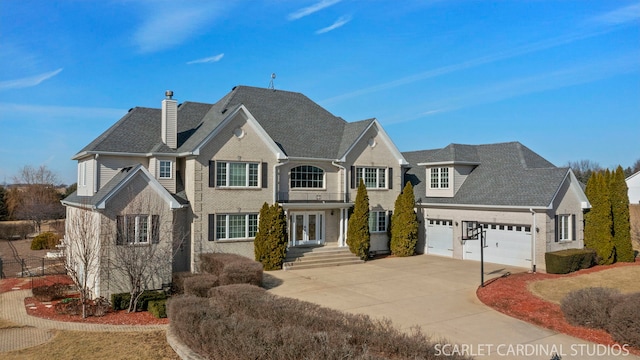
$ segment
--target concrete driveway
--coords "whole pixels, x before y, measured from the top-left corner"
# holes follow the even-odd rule
[[[558,352],[564,359],[640,359],[631,355],[624,356],[626,350],[618,348],[608,348],[555,332],[506,316],[482,304],[475,295],[475,291],[480,282],[480,266],[478,262],[457,260],[434,256],[421,255],[408,258],[389,258],[370,261],[364,264],[315,269],[267,272],[272,281],[278,285],[269,290],[275,294],[312,302],[330,308],[377,317],[390,318],[396,326],[406,329],[416,325],[421,327],[423,332],[437,339],[446,338],[445,345],[437,350],[444,359],[452,352],[463,352],[481,359],[550,359],[554,352]],[[527,269],[509,267],[493,264],[485,264],[485,280],[500,276],[506,272],[523,272]]]

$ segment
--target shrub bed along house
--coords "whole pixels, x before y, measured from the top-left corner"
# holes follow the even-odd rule
[[[545,264],[547,273],[554,274],[564,274],[591,267],[595,262],[595,251],[590,249],[569,249],[558,251],[545,253]]]
[[[402,332],[392,326],[389,320],[374,320],[365,315],[348,314],[303,301],[276,296],[258,287],[245,284],[237,284],[212,288],[209,292],[209,299],[187,295],[177,296],[168,301],[167,308],[171,328],[179,339],[193,350],[205,357],[212,359],[250,358],[255,359],[341,359],[345,358],[366,359],[433,359],[437,357],[436,345],[416,328],[409,333]],[[468,359],[462,356],[451,356],[450,359]]]
[[[201,272],[215,275],[218,277],[220,285],[224,285],[246,283],[258,286],[262,286],[263,268],[262,264],[242,256],[236,254],[218,253],[211,253],[207,254],[201,254],[200,259],[201,260],[200,267]]]
[[[150,290],[146,290],[138,297],[137,311],[147,311],[149,302],[156,300],[167,300],[167,294],[161,291]],[[131,293],[116,293],[111,295],[111,304],[114,310],[128,310],[131,298]]]
[[[38,301],[43,302],[50,302],[50,301],[63,298],[66,290],[68,289],[68,285],[56,283],[51,285],[46,285],[35,287],[31,290],[33,295]]]

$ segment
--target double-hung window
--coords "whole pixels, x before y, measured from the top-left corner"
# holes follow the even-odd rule
[[[116,220],[117,232],[116,242],[118,245],[129,244],[138,244],[159,243],[159,215],[152,215],[140,214],[138,215],[127,215],[117,216]]]
[[[367,188],[380,189],[387,189],[386,173],[387,173],[386,168],[364,167],[356,167],[356,177],[358,184],[361,178]]]
[[[258,229],[258,214],[218,214],[214,216],[216,217],[210,216],[209,220],[210,222],[215,220],[215,238],[211,232],[208,239],[210,240],[226,240],[250,238],[255,237]],[[210,232],[213,227],[210,223]]]
[[[430,168],[430,188],[435,189],[440,188],[445,189],[449,188],[449,168],[444,167],[440,168]]]
[[[216,162],[216,186],[221,187],[258,187],[259,169],[258,163],[226,162],[218,161],[220,162]]]
[[[575,232],[575,215],[566,214],[556,215],[556,242],[563,241],[571,241],[576,239]]]
[[[369,211],[369,231],[372,233],[383,232],[387,232],[387,213],[384,211]]]
[[[171,179],[172,177],[172,162],[169,160],[160,160],[159,163],[159,178],[162,179]]]

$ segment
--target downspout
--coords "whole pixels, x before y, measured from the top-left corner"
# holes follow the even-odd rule
[[[285,162],[278,163],[273,166],[273,183],[274,187],[273,202],[274,204],[277,203],[278,197],[277,198],[278,193],[278,189],[279,187],[277,169],[281,166],[286,164],[290,161],[287,158]]]
[[[345,246],[347,241],[346,237],[347,231],[347,220],[345,214],[345,209],[341,208],[340,213],[341,219],[340,234],[341,241],[339,241],[339,246]],[[332,164],[343,171],[343,202],[347,202],[348,188],[347,185],[348,178],[346,168],[332,160]]]
[[[536,215],[535,211],[531,208],[529,210],[531,213],[533,218],[532,223],[532,230],[531,228],[532,236],[532,244],[531,249],[532,247],[532,272],[536,274],[536,236],[537,230],[536,219]]]
[[[99,174],[99,165],[98,161],[99,157],[99,154],[95,154],[94,173],[94,182],[93,187],[94,185],[93,191],[94,189],[94,194],[98,192],[99,180],[98,178]]]

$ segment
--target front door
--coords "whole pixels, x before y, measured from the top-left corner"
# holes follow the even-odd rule
[[[323,213],[315,212],[293,212],[290,219],[292,232],[291,233],[292,241],[294,246],[303,245],[319,245],[324,243],[324,230]]]

